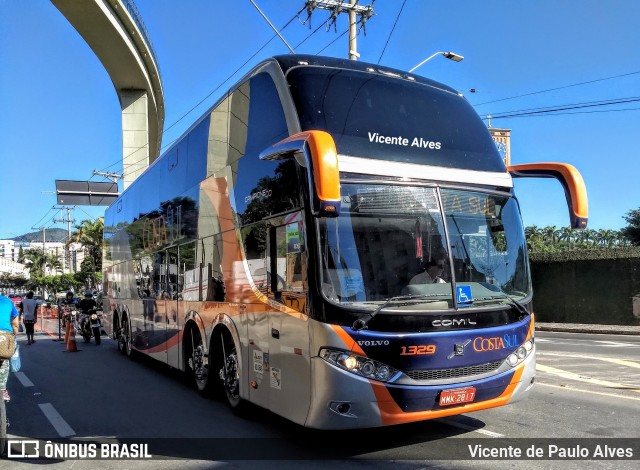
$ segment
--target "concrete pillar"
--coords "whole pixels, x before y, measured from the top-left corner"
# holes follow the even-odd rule
[[[122,139],[123,153],[123,183],[125,189],[149,166],[149,142],[148,119],[148,97],[145,90],[120,90],[122,113],[122,123],[123,135]]]

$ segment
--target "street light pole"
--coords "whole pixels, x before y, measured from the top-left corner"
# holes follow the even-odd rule
[[[424,64],[428,61],[439,55],[441,55],[448,59],[458,62],[463,61],[464,57],[460,55],[453,52],[436,52],[409,70],[409,74]]]

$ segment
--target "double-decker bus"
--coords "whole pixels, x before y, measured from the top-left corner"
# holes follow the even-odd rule
[[[104,257],[105,322],[123,354],[145,354],[185,372],[204,395],[219,389],[235,411],[251,402],[304,426],[327,429],[374,427],[442,417],[510,404],[527,396],[535,377],[534,316],[531,309],[532,291],[527,250],[520,211],[513,187],[513,177],[555,177],[564,185],[572,227],[585,228],[587,219],[586,191],[581,176],[572,166],[556,163],[527,164],[506,168],[486,126],[463,96],[450,87],[410,73],[361,62],[301,55],[286,55],[265,60],[244,77],[139,177],[105,213]]]

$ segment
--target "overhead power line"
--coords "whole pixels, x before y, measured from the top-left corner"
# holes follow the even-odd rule
[[[558,105],[554,107],[533,108],[524,110],[512,111],[490,114],[484,119],[495,119],[519,117],[561,114],[559,113],[562,111],[566,111],[589,108],[612,106],[629,103],[640,102],[640,97],[629,97],[631,98],[626,98],[588,102],[563,105]],[[609,110],[602,110],[598,112],[617,111],[621,111],[614,109]],[[565,114],[578,114],[576,113],[562,113]],[[626,110],[632,110],[635,108],[630,108]]]
[[[640,99],[640,96],[634,96],[630,97],[616,98],[601,100],[574,103],[560,104],[551,106],[537,107],[491,113],[494,116],[499,116],[505,114],[533,112],[552,110],[556,110],[562,107],[571,107],[575,106],[586,107],[586,105],[600,105],[602,106],[619,104],[627,102],[631,102]]]
[[[640,71],[632,72],[614,76],[606,77],[598,79],[577,83],[553,88],[527,93],[485,102],[472,105],[475,107],[498,102],[539,94],[573,87],[578,86],[619,78],[633,75],[640,74]]]
[[[349,30],[347,29],[328,44],[316,53],[315,55],[318,55],[332,45],[338,40],[343,37],[343,36],[349,32]]]
[[[565,115],[584,114],[603,113],[616,112],[635,111],[640,110],[640,106],[635,108],[625,108],[619,109],[599,110],[583,111],[565,112],[556,112],[548,114],[517,115],[510,115],[497,117],[496,119],[524,118],[529,117],[548,117]],[[493,116],[490,118],[493,119]]]
[[[266,47],[271,41],[277,37],[277,34],[275,34],[268,40],[252,55],[239,67],[235,70],[215,88],[196,104],[190,108],[175,121],[164,129],[160,131],[160,136],[162,136],[195,110],[235,75],[239,71]],[[289,26],[299,15],[305,8],[301,8],[279,31],[281,32]],[[99,171],[106,172],[111,168],[122,163],[122,160],[118,160]],[[161,150],[168,148],[178,139],[176,138],[168,144],[163,145]],[[138,164],[145,160],[148,157],[143,157],[143,158],[133,163],[126,165],[129,166]],[[133,150],[130,154],[124,158],[130,156],[145,147],[143,146]],[[123,173],[123,177],[133,172],[127,173]]]
[[[400,16],[403,10],[406,3],[406,0],[404,0],[399,11],[392,28],[388,37],[385,43],[384,47],[378,60],[377,64],[380,64],[380,62],[386,49],[392,35],[398,22]]]
[[[161,132],[161,136],[165,133],[197,108],[203,103],[233,77],[238,72],[243,68],[267,46],[271,41],[277,37],[277,34],[275,34],[267,41],[241,65],[214,89],[209,93],[195,105],[193,106],[178,119]],[[278,30],[281,32],[289,26],[299,15],[306,8],[302,8],[281,28]],[[317,32],[327,22],[324,22],[312,32],[301,42],[294,47],[295,50]],[[175,143],[179,137],[177,137],[167,144],[162,146],[162,151]],[[130,164],[122,165],[128,167],[136,165],[144,161],[146,157],[144,157],[139,160]],[[117,161],[100,171],[105,171],[114,166],[119,164],[122,161]],[[133,171],[126,172],[123,167],[123,177],[127,176],[134,173]],[[135,149],[131,154],[135,153],[139,149]],[[337,37],[342,37],[346,32]],[[334,40],[329,45],[333,44]]]

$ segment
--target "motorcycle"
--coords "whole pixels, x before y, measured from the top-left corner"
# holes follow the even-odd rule
[[[90,342],[92,335],[95,339],[96,346],[101,344],[101,336],[102,324],[101,319],[102,313],[95,309],[91,309],[84,313],[80,313],[78,328],[78,332],[83,338],[85,343]]]

